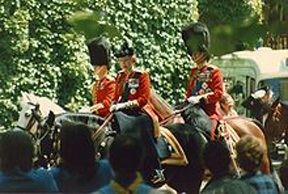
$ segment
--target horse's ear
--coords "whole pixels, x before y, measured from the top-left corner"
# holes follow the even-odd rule
[[[55,115],[54,112],[50,110],[48,116],[48,118],[46,122],[48,125],[48,126],[52,127],[54,123],[55,119]]]
[[[18,100],[18,104],[22,107],[24,107],[25,104],[28,103],[29,99],[28,98],[28,93],[26,92],[22,92],[21,90],[21,96]]]
[[[40,104],[38,102],[35,106],[35,110],[37,110],[38,111],[40,107]]]
[[[273,109],[275,109],[279,103],[280,101],[280,97],[278,97],[273,103],[271,107]]]

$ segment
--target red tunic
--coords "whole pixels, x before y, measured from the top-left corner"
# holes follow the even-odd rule
[[[118,74],[116,79],[118,83],[118,97],[117,95],[118,102],[126,102],[130,100],[137,100],[140,109],[141,109],[147,104],[150,102],[150,81],[149,74],[146,72],[141,72],[137,70],[135,70],[127,77],[126,73],[122,71]]]
[[[100,103],[105,107],[98,109],[97,114],[101,116],[104,117],[110,112],[109,109],[112,103],[116,100],[117,92],[117,83],[114,78],[108,76],[98,81],[95,81],[92,85],[92,101],[93,105],[95,105],[99,103]]]
[[[158,121],[161,120],[161,116],[157,114],[157,112],[154,107],[152,103],[150,101],[150,93],[151,95],[150,81],[149,74],[146,72],[142,72],[138,70],[134,70],[128,77],[126,73],[122,71],[122,72],[118,73],[116,80],[117,80],[118,84],[118,97],[117,95],[118,102],[124,102],[136,100],[138,105],[139,105],[138,109],[146,113],[152,118],[154,126],[154,131],[155,137],[159,136],[159,125]]]
[[[211,119],[213,119],[213,118],[218,120],[222,118],[221,114],[218,110],[217,107],[217,103],[221,101],[222,100],[223,92],[223,78],[219,68],[215,66],[208,64],[201,68],[202,69],[194,68],[192,69],[188,87],[186,94],[186,99],[187,99],[191,96],[203,95],[204,94],[209,93],[213,93],[208,95],[205,98],[205,110]]]

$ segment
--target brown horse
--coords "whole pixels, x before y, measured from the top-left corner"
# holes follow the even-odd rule
[[[224,119],[226,123],[228,123],[237,134],[240,138],[246,135],[251,135],[258,138],[262,143],[265,148],[265,152],[264,154],[262,172],[265,173],[269,173],[270,171],[270,166],[267,148],[266,138],[263,132],[264,129],[261,129],[261,126],[257,124],[251,119],[244,117],[236,116],[232,116],[234,117],[228,117]],[[152,96],[151,94],[151,101],[152,103],[163,117],[169,119],[165,119],[163,120],[167,120],[168,123],[183,122],[184,120],[179,116],[181,111],[174,111],[172,108],[165,100],[155,93],[154,92]],[[288,129],[287,126],[288,126],[288,122],[286,122],[286,129]],[[288,110],[287,108],[286,114],[286,118],[287,118]]]
[[[281,140],[283,138],[284,138],[287,145],[288,141],[288,123],[286,119],[288,118],[288,105],[281,102],[280,103],[280,98],[279,98],[272,104],[271,109],[272,110],[269,114],[265,122],[265,132],[267,135],[267,141],[270,143]]]
[[[240,137],[242,137],[246,135],[251,135],[258,138],[261,142],[265,149],[263,160],[262,172],[265,173],[269,173],[270,171],[270,164],[268,154],[268,150],[267,145],[266,138],[261,127],[257,124],[251,119],[244,117],[236,116],[234,117],[229,117],[225,118],[225,120],[235,131],[239,136]]]

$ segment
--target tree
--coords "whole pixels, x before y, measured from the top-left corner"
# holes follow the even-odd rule
[[[215,1],[211,0],[199,0],[199,5],[200,21],[204,21],[210,27],[212,36],[212,53],[219,55],[231,52],[242,49],[250,49],[254,47],[257,40],[265,35],[266,31],[265,27],[262,24],[263,15],[262,14],[262,0],[219,0]]]

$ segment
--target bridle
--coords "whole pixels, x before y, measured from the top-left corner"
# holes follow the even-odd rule
[[[30,116],[30,118],[26,126],[25,127],[18,125],[16,127],[22,130],[26,131],[30,131],[30,130],[34,125],[36,121],[40,124],[41,124],[41,115],[42,115],[39,108],[39,104],[35,104],[31,102],[26,103],[35,107],[28,110],[24,113],[25,115],[23,116],[28,117]]]

